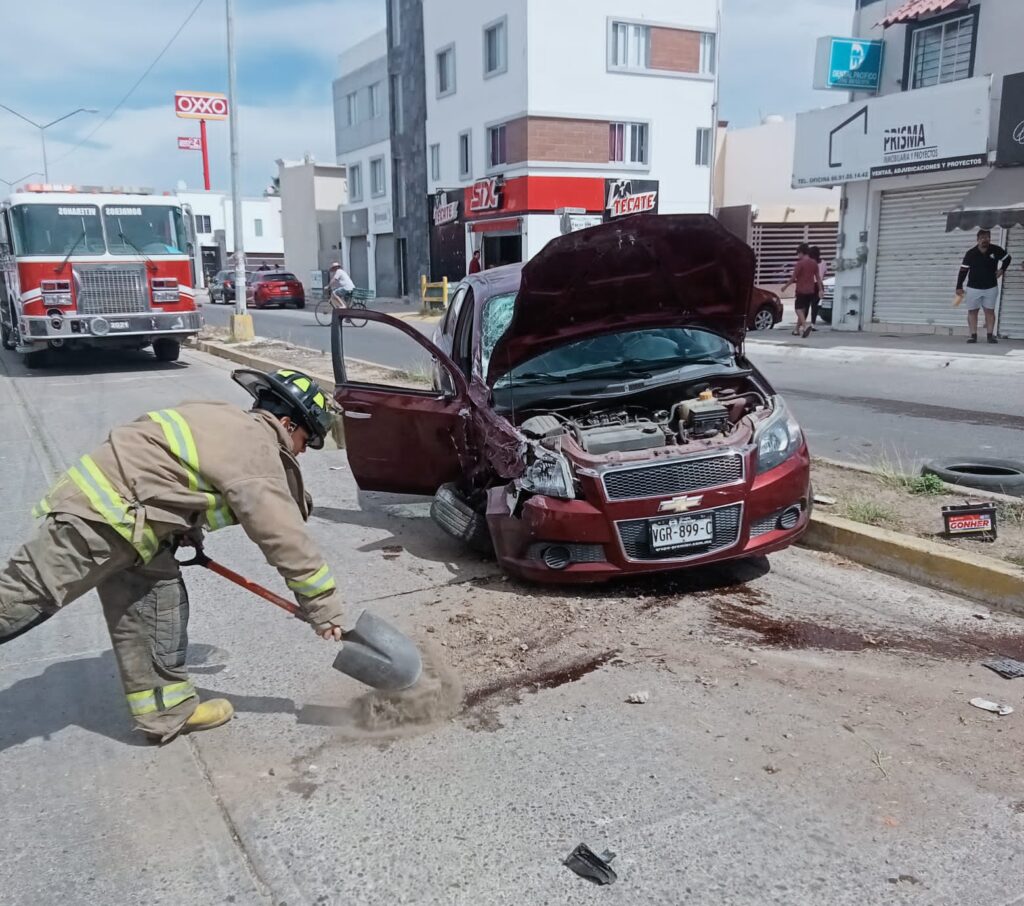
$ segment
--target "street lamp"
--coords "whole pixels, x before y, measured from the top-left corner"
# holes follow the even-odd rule
[[[33,176],[44,175],[38,171],[33,171],[20,177],[13,181],[10,181],[0,177],[0,181],[7,185],[10,190],[19,183]]]
[[[45,130],[68,118],[82,112],[86,113],[95,114],[99,112],[96,108],[78,108],[46,124],[41,124],[34,121],[15,110],[0,103],[0,107],[40,130],[42,148],[44,171],[44,181],[48,183],[49,181],[45,139]]]

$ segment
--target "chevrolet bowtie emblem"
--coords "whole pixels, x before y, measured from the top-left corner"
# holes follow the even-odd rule
[[[684,513],[701,505],[703,496],[680,496],[667,501],[663,501],[659,506],[659,512]]]

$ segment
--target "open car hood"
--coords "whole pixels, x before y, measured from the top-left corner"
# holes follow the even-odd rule
[[[514,313],[508,328],[494,346],[485,379],[490,384],[523,362],[568,342],[612,332],[657,327],[703,327],[722,335],[739,348],[745,335],[755,269],[754,251],[709,215],[636,215],[556,238],[524,266]]]

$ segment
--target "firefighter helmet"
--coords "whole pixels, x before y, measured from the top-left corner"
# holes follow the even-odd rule
[[[330,431],[333,420],[328,397],[314,380],[301,372],[284,369],[266,373],[250,369],[237,369],[232,374],[232,378],[255,398],[257,403],[274,401],[287,407],[293,420],[306,429],[309,434],[309,446],[314,449],[322,449],[326,434]]]

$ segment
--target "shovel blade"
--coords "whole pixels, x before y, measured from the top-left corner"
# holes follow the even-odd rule
[[[333,664],[334,668],[364,684],[381,691],[399,691],[410,687],[418,681],[422,672],[422,660],[416,647],[410,639],[385,620],[364,610],[358,620],[354,629],[343,636],[343,645]]]

